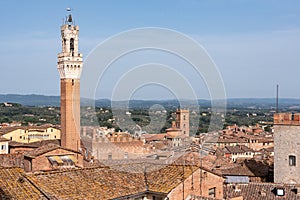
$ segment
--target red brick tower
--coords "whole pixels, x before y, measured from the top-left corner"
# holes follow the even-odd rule
[[[78,54],[78,39],[79,27],[74,24],[70,13],[65,22],[61,27],[62,47],[62,52],[58,54],[58,65],[57,67],[60,75],[61,91],[61,100],[60,104],[61,108],[61,144],[62,146],[73,150],[78,151],[80,147],[80,77],[82,69],[82,54]]]

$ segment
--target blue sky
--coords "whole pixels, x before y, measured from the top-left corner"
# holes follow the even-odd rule
[[[61,0],[43,1],[33,0],[23,1],[11,0],[9,1],[0,1],[0,20],[1,24],[0,39],[0,54],[1,66],[0,93],[59,95],[59,77],[56,67],[57,55],[60,51],[60,26],[65,15],[67,7],[72,7],[75,21],[80,27],[80,50],[85,57],[98,43],[111,36],[130,29],[145,27],[161,27],[175,30],[190,36],[201,44],[207,51],[217,66],[224,81],[227,97],[265,97],[269,98],[275,96],[276,83],[280,84],[280,97],[300,98],[300,88],[298,84],[300,69],[300,2],[296,0],[279,1],[243,0],[222,1],[212,0],[193,0],[113,1],[67,1]],[[169,98],[173,96],[161,95],[167,92],[154,86],[142,89],[135,94],[135,98]],[[200,81],[200,86],[194,86],[199,98],[210,98],[204,83]],[[97,93],[98,98],[104,97],[109,98],[109,92]],[[172,57],[165,55],[164,60],[171,63],[177,62],[176,59],[169,61]],[[154,60],[163,55],[155,56],[150,53]],[[108,81],[106,88],[110,89],[109,85],[114,83]],[[187,74],[187,79],[194,79]],[[129,57],[135,59],[140,55]]]

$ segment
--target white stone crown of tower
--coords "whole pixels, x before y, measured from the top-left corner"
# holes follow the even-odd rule
[[[78,40],[79,26],[77,26],[72,22],[72,18],[70,14],[68,18],[66,21],[66,23],[61,26],[62,49],[62,53],[58,53],[58,64],[57,66],[60,76],[61,79],[80,79],[80,77],[82,69],[82,54],[78,53]]]

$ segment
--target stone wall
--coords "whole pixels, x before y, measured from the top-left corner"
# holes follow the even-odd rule
[[[300,184],[300,176],[299,178],[300,170],[300,150],[299,152],[300,144],[300,126],[294,125],[274,125],[274,131],[275,129],[274,136],[274,183],[284,183],[286,184],[291,183],[295,183]],[[289,159],[290,155],[296,157],[296,166],[290,166]]]

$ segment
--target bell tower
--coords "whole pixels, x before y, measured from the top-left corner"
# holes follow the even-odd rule
[[[57,67],[59,72],[60,78],[60,90],[61,94],[60,101],[61,123],[61,145],[66,148],[78,151],[80,147],[80,77],[82,69],[82,54],[78,53],[78,42],[79,26],[76,26],[70,13],[61,27],[61,32],[62,52],[58,54],[58,62]]]

